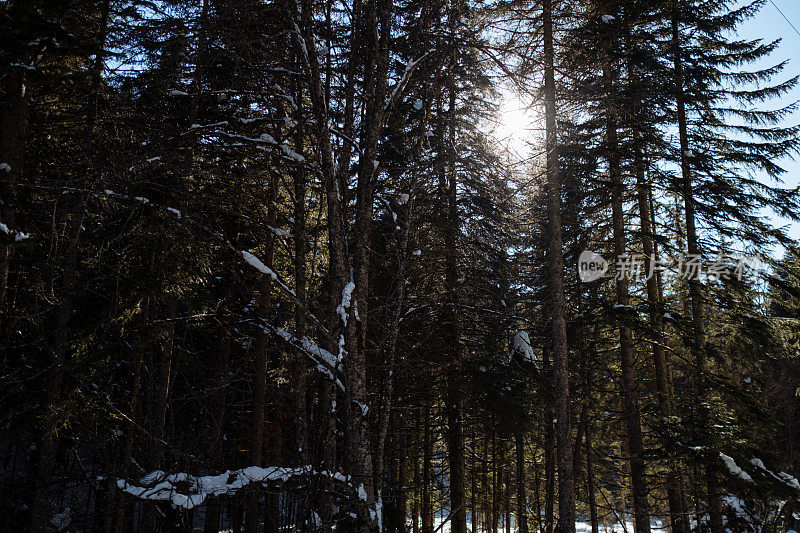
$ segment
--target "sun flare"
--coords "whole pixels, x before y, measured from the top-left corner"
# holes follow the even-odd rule
[[[519,154],[525,154],[530,151],[532,145],[542,129],[541,124],[541,114],[536,106],[525,101],[509,90],[502,90],[501,98],[494,130],[494,136],[502,145]]]

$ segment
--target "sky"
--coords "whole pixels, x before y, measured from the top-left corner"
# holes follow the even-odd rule
[[[770,41],[780,38],[782,41],[769,60],[755,66],[762,67],[788,59],[789,62],[782,76],[774,81],[782,81],[794,75],[800,74],[800,36],[789,23],[800,31],[800,0],[772,0],[774,4],[767,0],[766,4],[756,16],[742,24],[738,33],[739,37],[748,39],[759,38]],[[784,187],[795,187],[800,185],[800,159],[793,161],[787,158],[781,162],[788,172],[783,177]],[[782,107],[800,99],[800,86],[780,99],[775,99],[769,103],[770,107]],[[800,239],[800,223],[792,223],[786,219],[771,215],[775,226],[789,226],[791,236],[796,239]],[[784,124],[791,125],[800,123],[800,109]],[[780,10],[789,22],[781,16]],[[763,177],[765,181],[770,178]]]

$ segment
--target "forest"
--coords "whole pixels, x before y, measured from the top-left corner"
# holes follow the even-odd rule
[[[800,220],[800,190],[788,164],[800,154],[800,115],[790,98],[800,79],[798,65],[775,56],[781,41],[739,33],[763,10],[779,8],[772,0],[1,0],[0,19],[0,532],[139,532],[574,533],[800,532],[800,244],[787,221]]]

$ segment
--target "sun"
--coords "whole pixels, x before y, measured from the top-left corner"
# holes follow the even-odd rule
[[[541,134],[542,129],[542,116],[538,106],[520,97],[509,89],[501,89],[500,94],[500,100],[493,135],[500,144],[519,156],[525,156],[532,150],[532,146]]]

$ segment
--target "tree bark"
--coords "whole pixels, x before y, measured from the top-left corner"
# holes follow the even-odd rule
[[[517,510],[517,525],[519,533],[528,533],[527,505],[526,486],[525,452],[524,445],[524,435],[521,427],[518,427],[515,433],[516,471],[516,488]]]
[[[557,533],[575,533],[575,503],[570,408],[569,368],[566,323],[566,308],[564,292],[564,270],[561,229],[561,207],[558,145],[554,55],[553,0],[543,0],[543,21],[544,51],[546,154],[548,201],[548,240],[549,280],[551,304],[551,322],[554,368],[559,492],[559,518],[557,526]]]
[[[619,319],[620,359],[622,378],[621,383],[630,457],[632,490],[634,503],[635,526],[637,533],[650,533],[650,524],[644,458],[637,380],[631,330],[625,323],[626,316]],[[611,58],[607,56],[603,71],[603,76],[606,89],[606,138],[609,173],[612,185],[612,218],[615,258],[622,258],[626,255],[623,205],[624,201],[623,196],[624,191],[620,166],[616,103],[614,99],[615,87],[612,77]],[[616,303],[621,309],[623,314],[629,305],[628,272],[617,272],[616,287]]]
[[[682,180],[682,193],[684,204],[686,232],[686,243],[689,256],[699,257],[701,252],[697,236],[694,193],[689,154],[689,144],[681,50],[680,23],[680,12],[677,8],[673,13],[672,30],[673,61],[680,146],[680,161]],[[696,425],[697,435],[707,432],[707,413],[704,405],[705,391],[706,340],[703,297],[700,280],[691,276],[688,281],[692,315],[694,340],[696,408],[698,412]],[[712,533],[720,533],[724,531],[721,502],[717,486],[713,453],[709,455],[706,465],[706,470],[710,523]]]
[[[649,318],[653,337],[652,348],[658,401],[662,416],[672,416],[672,400],[666,354],[664,348],[664,341],[662,317],[662,305],[659,286],[659,276],[655,274],[660,261],[657,248],[654,241],[654,215],[650,206],[651,188],[645,177],[644,159],[642,153],[643,148],[637,147],[635,154],[635,161],[637,185],[637,195],[640,217],[642,246],[643,246],[645,272],[654,274],[646,276],[647,299],[649,311]],[[685,504],[682,500],[680,487],[682,476],[677,467],[672,466],[667,483],[668,501],[672,531],[676,533],[688,533],[688,524],[685,519]]]
[[[432,481],[431,477],[432,467],[433,441],[432,422],[430,412],[429,400],[425,400],[426,401],[423,411],[423,454],[422,477],[422,501],[421,505],[422,523],[422,533],[433,533],[433,513],[431,493],[431,489]]]
[[[219,338],[217,364],[215,384],[217,388],[215,395],[214,405],[212,413],[212,421],[213,425],[211,447],[211,470],[215,473],[221,472],[223,465],[223,451],[224,419],[226,408],[226,394],[228,386],[228,372],[230,349],[230,339],[225,326],[221,325],[218,330]],[[219,533],[220,502],[218,498],[212,498],[207,502],[204,529],[204,533]]]
[[[448,142],[447,195],[447,208],[446,241],[448,245],[446,260],[446,281],[448,300],[450,305],[448,330],[450,335],[447,341],[447,364],[451,365],[447,384],[448,392],[447,412],[448,456],[450,469],[451,529],[452,533],[466,533],[466,507],[462,415],[460,405],[461,393],[459,389],[462,354],[461,333],[458,311],[458,249],[460,226],[457,199],[457,191],[456,154],[454,150],[456,139],[455,124],[456,89],[451,86],[449,90]]]
[[[553,418],[555,414],[554,410],[553,395],[548,395],[546,414],[544,422],[545,427],[544,442],[545,493],[544,520],[544,533],[552,533],[554,522],[555,484],[555,435]],[[543,364],[546,375],[550,382],[555,382],[552,378],[553,374],[553,369],[550,362],[550,352],[546,347],[543,351]]]

